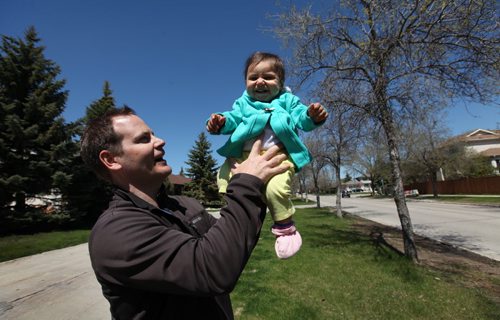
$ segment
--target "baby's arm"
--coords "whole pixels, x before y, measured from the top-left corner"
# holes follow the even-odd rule
[[[206,128],[208,132],[213,133],[219,133],[222,127],[225,125],[226,119],[223,115],[219,114],[212,114],[207,122],[207,124]]]
[[[312,103],[308,108],[308,109],[307,113],[312,120],[317,124],[322,122],[325,121],[328,116],[328,113],[324,107],[319,103]]]

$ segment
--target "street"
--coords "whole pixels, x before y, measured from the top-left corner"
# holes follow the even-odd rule
[[[500,261],[500,207],[456,204],[419,200],[408,198],[407,203],[415,233],[462,248],[487,257]],[[349,198],[341,198],[342,210],[382,224],[401,228],[394,199],[376,199],[353,196]],[[336,196],[332,195],[324,195],[320,197],[320,206],[335,206]],[[315,200],[315,196],[309,195],[309,199]]]

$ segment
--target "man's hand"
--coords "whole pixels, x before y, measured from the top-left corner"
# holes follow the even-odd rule
[[[312,120],[316,123],[319,123],[323,121],[328,117],[328,113],[324,107],[319,103],[312,103],[308,108],[308,109],[307,113]]]
[[[213,133],[218,133],[225,123],[225,117],[219,114],[212,114],[207,124],[206,128],[208,132]]]
[[[287,158],[287,154],[279,153],[280,147],[276,145],[272,147],[260,155],[260,152],[262,141],[259,137],[252,146],[252,149],[247,159],[239,164],[235,162],[232,165],[231,171],[233,175],[240,173],[244,173],[256,176],[265,183],[272,177],[277,174],[285,172],[290,167],[290,163],[281,163]]]

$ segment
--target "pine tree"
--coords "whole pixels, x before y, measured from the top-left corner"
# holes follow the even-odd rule
[[[72,173],[71,183],[66,186],[63,190],[63,195],[67,206],[67,210],[78,226],[84,226],[88,227],[93,225],[100,214],[106,207],[112,195],[111,187],[108,183],[97,178],[93,172],[84,164],[79,154],[79,150],[76,150],[71,160],[71,165],[68,165]],[[111,108],[115,107],[115,102],[109,82],[105,81],[103,87],[103,96],[97,100],[93,102],[87,107],[85,116],[78,120],[74,124],[75,129],[74,131],[77,136],[81,135],[86,124],[92,119],[102,115]]]
[[[186,195],[194,197],[203,203],[207,205],[215,201],[215,202],[220,201],[216,181],[216,176],[218,168],[216,162],[211,154],[211,145],[207,138],[203,131],[199,135],[194,147],[190,151],[188,155],[187,167],[185,171],[186,176],[193,180],[185,186],[184,193]]]
[[[59,170],[64,160],[64,153],[72,144],[71,138],[66,131],[66,126],[62,117],[67,97],[67,91],[63,90],[66,81],[57,79],[61,69],[55,63],[44,56],[44,47],[39,45],[40,40],[33,26],[26,31],[23,39],[3,36],[0,52],[0,206],[3,213],[9,215],[22,215],[31,209],[26,206],[26,197],[31,197],[43,193],[50,193],[54,185],[54,177],[61,181],[67,178],[65,174]],[[15,201],[15,208],[10,207],[11,201]]]
[[[102,115],[111,108],[115,107],[115,103],[114,98],[112,95],[112,91],[110,87],[110,83],[107,81],[105,81],[103,87],[103,96],[99,99],[90,104],[90,105],[86,110],[86,114],[83,120],[86,123],[92,119]]]

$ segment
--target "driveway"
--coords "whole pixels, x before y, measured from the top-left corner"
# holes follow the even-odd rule
[[[408,199],[407,203],[415,233],[424,236],[453,245],[496,260],[500,262],[500,207],[458,204]],[[397,214],[397,210],[393,199],[375,199],[354,196],[350,198],[342,198],[342,210],[382,224],[400,228],[400,222]],[[332,195],[320,196],[320,202],[322,206],[336,206],[336,196]],[[315,200],[315,196],[309,196],[311,200]]]

